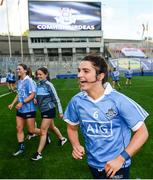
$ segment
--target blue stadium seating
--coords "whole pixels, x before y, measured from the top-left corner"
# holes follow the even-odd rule
[[[73,78],[77,78],[77,74],[59,74],[55,76],[57,77],[55,78],[62,79]]]

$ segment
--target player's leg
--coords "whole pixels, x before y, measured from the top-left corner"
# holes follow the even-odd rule
[[[129,81],[129,85],[132,85],[132,82],[130,77]]]
[[[18,147],[17,151],[14,153],[12,154],[15,156],[16,156],[24,152],[25,147],[24,142],[24,134],[23,130],[25,122],[25,119],[23,117],[17,116],[16,117],[16,127],[17,133]]]
[[[113,79],[112,83],[112,87],[115,88],[115,85],[116,83]]]
[[[11,91],[10,82],[8,80],[7,85],[8,88],[10,92]]]
[[[116,82],[119,89],[120,91],[121,87],[118,79]]]
[[[51,122],[51,123],[50,127],[51,131],[55,133],[55,134],[59,140],[58,145],[62,146],[67,142],[67,138],[63,137],[63,136],[58,128],[55,126],[54,121],[53,119]]]
[[[46,144],[47,136],[48,129],[52,120],[52,119],[43,118],[40,129],[40,140],[38,148],[36,153],[32,156],[31,160],[38,160],[42,158],[42,155],[41,154]]]
[[[125,83],[127,87],[128,83],[128,77],[126,80],[126,83]]]
[[[29,112],[27,115],[27,121],[26,121],[28,128],[28,135],[26,136],[26,140],[29,140],[34,137],[40,134],[40,129],[37,128],[37,125],[35,120],[36,114],[36,113],[34,110],[33,112]]]
[[[13,93],[14,88],[13,90],[13,84],[11,80],[10,84],[10,88]]]

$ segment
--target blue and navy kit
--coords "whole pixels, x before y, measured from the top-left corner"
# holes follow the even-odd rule
[[[11,72],[9,72],[6,77],[6,81],[12,83],[10,82],[15,82],[16,80],[15,74]]]
[[[128,69],[125,73],[125,77],[128,78],[132,78],[133,75],[133,71],[130,69]]]
[[[11,78],[11,72],[9,72],[8,74],[7,72],[6,81],[7,82],[9,82]]]
[[[18,98],[18,102],[24,102],[24,99],[28,97],[32,92],[36,93],[36,86],[33,81],[29,76],[27,76],[22,80],[18,80],[17,85]],[[23,104],[21,108],[18,111],[21,113],[26,113],[36,111],[35,104],[34,106],[34,101],[32,100],[27,103]]]
[[[113,82],[114,81],[119,81],[119,75],[120,75],[119,71],[113,71],[111,74]]]
[[[38,107],[39,107],[41,112],[49,111],[51,109],[55,108],[57,103],[59,113],[62,114],[63,114],[63,112],[61,104],[56,92],[56,91],[52,83],[47,80],[42,80],[44,81],[40,81],[37,85],[37,94],[36,98],[37,96]]]
[[[90,97],[89,97],[87,93],[82,91],[73,97],[68,105],[64,114],[64,120],[68,123],[72,125],[78,125],[79,123],[81,129],[84,136],[89,166],[99,169],[104,169],[106,162],[112,160],[120,154],[127,146],[130,142],[131,134],[131,129],[135,131],[140,128],[144,121],[148,115],[148,113],[134,101],[128,97],[117,91],[113,89],[109,83],[105,83],[105,88],[104,95],[98,99],[94,100]],[[128,159],[125,164],[125,167],[127,167],[132,163]]]

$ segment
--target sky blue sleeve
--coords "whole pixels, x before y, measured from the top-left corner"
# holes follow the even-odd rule
[[[134,127],[141,121],[144,121],[149,114],[137,103],[135,101],[124,95],[121,95],[119,101],[117,102],[119,102],[118,106],[119,114],[126,122],[128,125],[128,127],[132,129]]]
[[[79,124],[79,118],[77,110],[77,104],[76,106],[77,103],[72,99],[69,103],[64,113],[64,121],[65,121],[70,124],[72,125],[76,125]]]
[[[29,79],[28,87],[29,91],[28,89],[29,93],[36,92],[36,85],[33,81],[32,79]]]

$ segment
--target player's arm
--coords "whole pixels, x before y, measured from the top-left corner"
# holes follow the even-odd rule
[[[31,93],[28,97],[23,100],[23,102],[19,102],[16,106],[16,109],[20,109],[21,108],[23,104],[25,104],[29,102],[35,98],[35,92],[31,92]]]
[[[148,135],[148,131],[144,122],[140,127],[134,134],[129,144],[125,150],[126,150],[126,151],[129,155],[131,157],[141,148],[148,138],[149,134]]]
[[[23,100],[23,103],[28,103],[29,102],[35,98],[35,92],[31,92],[31,93],[28,97]]]
[[[16,96],[10,105],[8,105],[8,108],[11,110],[16,103],[18,99],[18,95],[16,95]]]
[[[82,147],[79,141],[78,132],[78,125],[72,125],[68,124],[67,127],[67,131],[69,139],[71,143],[73,149],[72,154],[73,158],[78,159],[82,159],[84,154],[85,154],[85,151],[83,145]]]
[[[122,167],[123,163],[134,155],[143,145],[146,141],[148,137],[148,131],[144,122],[140,127],[140,128],[136,130],[129,144],[126,148],[123,153],[122,153],[117,157],[113,160],[107,162],[105,168],[105,170],[107,174],[110,178],[112,178],[118,170]]]
[[[59,98],[57,94],[57,92],[54,86],[52,85],[50,85],[50,92],[53,92],[51,94],[53,95],[56,101],[58,109],[60,119],[61,118],[62,120],[63,116],[63,111],[61,103]]]

